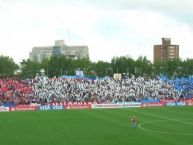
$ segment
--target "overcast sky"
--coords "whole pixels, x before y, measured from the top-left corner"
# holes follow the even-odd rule
[[[176,44],[180,45],[180,56],[182,59],[193,58],[193,0],[0,0],[0,55],[10,56],[18,63],[25,59],[29,59],[29,52],[36,46],[50,46],[54,45],[55,40],[65,40],[67,45],[87,45],[89,48],[89,53],[91,61],[99,61],[97,60],[110,61],[115,56],[129,56],[136,60],[140,56],[146,56],[149,60],[153,61],[153,44],[161,44],[161,38],[164,37],[171,38],[172,44]]]

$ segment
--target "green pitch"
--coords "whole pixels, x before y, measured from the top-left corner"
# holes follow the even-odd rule
[[[193,107],[164,107],[162,108],[133,108],[123,109],[91,110],[68,110],[62,111],[28,112],[14,112],[0,113],[0,145],[193,145]],[[138,121],[138,128],[131,128],[130,119],[132,115],[135,115]]]

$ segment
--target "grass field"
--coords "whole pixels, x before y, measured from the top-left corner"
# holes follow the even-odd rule
[[[34,112],[16,112],[0,113],[0,145],[193,145],[193,107],[160,107],[156,108],[133,108],[123,109],[91,110],[76,110],[56,111]],[[138,128],[135,129],[130,127],[130,119],[132,115],[135,115],[138,121]]]

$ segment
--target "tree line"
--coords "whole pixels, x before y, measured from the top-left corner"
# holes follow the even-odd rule
[[[0,77],[11,76],[13,76],[15,71],[20,67],[15,63],[13,59],[7,56],[5,56],[1,55],[0,58]]]
[[[40,74],[40,70],[43,69],[45,70],[45,74],[50,77],[65,75],[75,75],[75,70],[79,69],[83,71],[85,75],[104,76],[113,76],[114,73],[120,73],[124,75],[131,75],[140,76],[144,75],[151,76],[162,74],[169,76],[188,76],[193,75],[193,59],[185,59],[187,60],[175,59],[171,60],[171,59],[163,61],[156,61],[154,64],[145,57],[140,56],[136,61],[130,57],[125,56],[117,57],[112,58],[111,62],[101,61],[93,62],[88,59],[68,59],[64,56],[54,56],[49,59],[45,59],[40,63],[32,61],[28,59],[22,61],[19,66],[14,62],[12,58],[5,56],[0,56],[0,76],[7,76],[14,75],[14,72],[20,72],[16,74],[24,78],[35,78],[36,74]],[[19,69],[20,67],[20,71],[15,71]]]

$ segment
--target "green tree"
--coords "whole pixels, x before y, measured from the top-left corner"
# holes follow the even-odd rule
[[[84,71],[84,73],[88,73],[91,64],[89,60],[90,59],[83,58],[85,59],[68,59],[64,56],[63,55],[61,56],[53,56],[48,60],[43,60],[41,64],[42,66],[42,68],[44,68],[49,76],[50,77],[57,76],[57,77],[65,74],[66,75],[75,75],[75,70],[79,69]]]
[[[135,65],[135,71],[136,69],[135,73],[138,75],[151,75],[152,71],[152,64],[149,60],[148,61],[146,57],[143,57],[141,56],[136,60]]]
[[[48,66],[49,68],[49,61],[50,63],[49,59],[45,59],[41,62],[40,66],[42,70],[43,68],[45,71],[45,76],[46,74],[49,78],[49,71]]]
[[[84,74],[90,74],[91,68],[91,61],[90,63],[89,59],[85,58],[81,59],[79,59],[75,60],[75,65],[76,63],[75,68],[75,69],[79,68],[79,69],[84,71]]]
[[[108,76],[112,75],[111,68],[111,64],[107,62],[102,61],[98,61],[95,65],[95,69],[97,77],[98,76]]]
[[[179,68],[181,64],[181,60],[179,59],[167,59],[169,60],[165,60],[163,63],[163,69],[165,74],[169,76],[177,76],[179,72],[178,73],[178,68]]]
[[[162,74],[164,74],[164,71],[163,68],[164,70],[163,66],[163,62],[160,60],[156,60],[152,67],[153,74],[157,75]]]
[[[10,76],[14,74],[14,70],[15,72],[18,68],[18,65],[15,63],[13,59],[7,56],[5,56],[1,55],[0,58],[0,76]]]
[[[63,61],[62,63],[61,61],[61,57],[59,56],[52,56],[50,59],[48,67],[49,73],[49,75],[50,77],[59,76],[61,75],[61,70]]]
[[[35,74],[40,74],[41,64],[37,62],[34,62],[28,59],[27,60],[23,60],[21,63],[21,68],[22,70],[21,77],[26,78],[33,78],[37,75]]]
[[[193,75],[193,59],[187,59],[183,62],[182,63],[182,64],[180,68],[182,75],[185,76]]]
[[[132,58],[124,56],[120,56],[122,57],[114,57],[111,61],[111,63],[113,70],[114,73],[127,73],[134,74],[134,68],[135,62]]]

